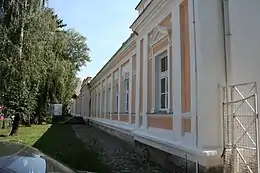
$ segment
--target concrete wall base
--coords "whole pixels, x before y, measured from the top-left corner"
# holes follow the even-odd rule
[[[91,121],[90,120],[89,124],[106,132],[111,135],[115,136],[128,143],[133,149],[137,154],[141,155],[142,159],[146,161],[156,163],[158,164],[170,172],[175,173],[222,173],[223,171],[223,167],[205,167],[201,165],[195,163],[188,160],[163,151],[159,149],[152,147],[148,145],[135,140],[133,136],[102,125]]]

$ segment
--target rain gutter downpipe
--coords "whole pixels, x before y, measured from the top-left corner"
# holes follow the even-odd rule
[[[228,60],[230,56],[229,53],[229,38],[226,38],[231,36],[230,31],[230,29],[229,24],[230,26],[229,19],[228,2],[228,0],[221,0],[222,6],[222,16],[223,30],[223,34],[224,56],[225,73],[225,84],[227,87],[228,83]]]
[[[194,35],[193,33],[194,39],[193,37],[194,45],[194,51],[195,67],[195,90],[196,106],[196,148],[198,148],[198,139],[199,135],[198,128],[198,83],[197,79],[198,81],[197,68],[197,42],[196,35],[197,37],[196,32],[196,24],[195,7],[195,0],[193,0],[192,4],[193,12],[193,31]]]

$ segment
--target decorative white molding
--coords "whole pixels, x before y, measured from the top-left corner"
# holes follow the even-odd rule
[[[143,80],[143,101],[142,99],[143,103],[143,125],[146,130],[147,128],[147,109],[148,99],[147,101],[148,89],[147,91],[148,85],[147,86],[148,80],[148,75],[147,77],[148,71],[148,37],[147,33],[144,37],[143,46],[143,77],[144,75]]]
[[[120,121],[120,117],[121,107],[121,93],[122,95],[121,90],[121,75],[119,75],[118,86],[118,94],[117,92],[118,96],[118,103],[117,107],[118,105],[118,111],[117,109],[118,113],[118,121]],[[122,72],[122,68],[120,65],[119,70],[119,74],[123,73]]]
[[[130,73],[129,78],[129,101],[128,99],[129,105],[129,111],[128,109],[129,117],[129,122],[131,125],[132,119],[132,114],[131,116],[132,110],[132,86],[133,88],[132,84],[133,86],[132,82],[132,78],[133,74],[132,73],[133,69],[132,71],[133,65],[133,59],[131,55],[130,60],[130,66],[129,75]]]
[[[165,37],[169,35],[169,31],[168,28],[161,26],[157,26],[153,31],[152,35],[151,35],[152,37],[150,41],[150,46],[153,46],[160,41]]]
[[[140,85],[140,40],[137,40],[137,48],[136,65],[136,91],[135,95],[136,93],[135,100],[135,122],[136,128],[139,128],[139,122],[140,106],[140,89],[139,91]]]

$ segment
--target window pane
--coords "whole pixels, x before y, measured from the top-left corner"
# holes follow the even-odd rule
[[[126,84],[126,90],[129,90],[129,81],[127,79]]]
[[[165,93],[165,78],[162,78],[161,81],[161,93]]]
[[[161,61],[161,72],[164,72],[165,70],[165,61],[164,63],[165,59],[166,58],[162,58]]]
[[[168,92],[168,77],[166,77],[166,92]]]
[[[119,99],[118,101],[118,96],[116,96],[116,111],[114,112],[118,112],[118,107],[119,101],[118,103]]]
[[[167,56],[166,56],[162,58],[161,61],[161,72],[167,71],[168,69],[168,67]]]
[[[166,104],[165,103],[165,108],[168,108],[168,93],[166,95],[165,102]]]
[[[166,55],[165,60],[165,71],[169,70],[168,69],[168,60],[166,59],[168,59]]]
[[[165,109],[165,94],[161,94],[161,109]]]
[[[128,93],[126,96],[126,110],[128,113],[128,102],[129,98],[128,97]]]

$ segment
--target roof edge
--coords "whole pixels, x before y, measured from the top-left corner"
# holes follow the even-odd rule
[[[127,43],[133,38],[135,34],[133,32],[124,43],[123,41],[123,44],[121,46],[116,52],[107,62],[99,71],[92,79],[90,83],[92,83],[92,81],[94,81],[97,77],[105,68],[117,55],[124,47],[126,44]]]
[[[140,0],[136,7],[135,6],[135,10],[137,10],[144,0]]]

